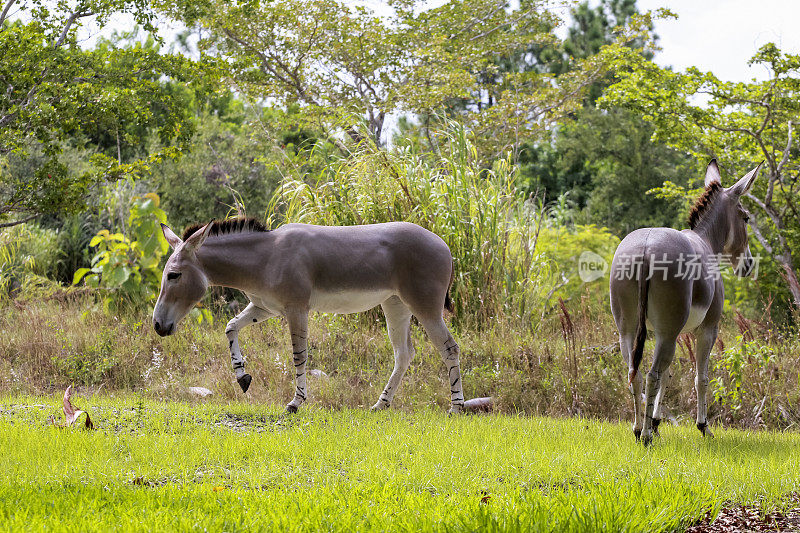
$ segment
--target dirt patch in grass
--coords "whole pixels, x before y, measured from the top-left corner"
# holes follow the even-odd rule
[[[234,431],[245,432],[253,431],[257,432],[266,431],[278,431],[287,429],[300,424],[302,419],[286,415],[256,416],[246,416],[229,413],[224,413],[214,419],[213,423],[215,427],[220,427]]]
[[[169,414],[165,408],[142,404],[127,408],[114,408],[92,405],[87,406],[97,429],[104,432],[119,433],[154,431],[152,426],[148,425],[148,421],[169,419],[171,423],[165,425],[157,424],[155,431],[162,432],[182,432],[194,427],[205,427],[245,433],[254,432],[273,432],[284,431],[300,425],[320,424],[320,420],[306,417],[281,414],[268,415],[260,414],[246,414],[229,412],[215,413],[197,413]],[[10,404],[4,406],[0,404],[0,419],[8,420],[11,424],[20,423],[35,425],[52,425],[54,420],[61,421],[63,415],[61,406],[38,404]]]
[[[686,533],[722,533],[748,531],[757,532],[784,532],[800,530],[800,493],[793,493],[789,499],[791,503],[786,510],[766,513],[757,506],[733,505],[724,507],[716,518],[707,517],[699,523],[686,529]]]

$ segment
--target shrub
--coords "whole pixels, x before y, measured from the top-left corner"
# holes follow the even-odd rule
[[[141,197],[135,198],[131,207],[128,222],[130,237],[118,232],[113,233],[106,229],[101,230],[90,242],[89,246],[98,249],[91,261],[91,267],[78,269],[75,273],[73,284],[77,284],[83,279],[88,286],[103,289],[108,292],[103,300],[105,309],[117,309],[121,304],[128,303],[136,305],[151,301],[157,292],[160,282],[161,272],[159,266],[161,259],[169,249],[169,245],[164,238],[159,223],[166,223],[166,214],[159,206],[159,197],[152,192]]]

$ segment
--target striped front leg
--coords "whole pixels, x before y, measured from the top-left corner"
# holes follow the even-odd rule
[[[308,356],[307,340],[308,330],[307,326],[308,318],[307,311],[297,311],[285,314],[287,319],[290,331],[293,354],[293,360],[295,371],[295,382],[296,386],[294,399],[286,406],[287,413],[296,413],[299,407],[307,398],[306,364]]]
[[[233,368],[238,382],[244,393],[248,391],[252,377],[244,371],[244,361],[238,340],[238,333],[243,327],[257,323],[269,318],[276,316],[276,314],[255,306],[253,303],[249,303],[246,308],[229,322],[226,327],[226,333],[229,343],[229,347]]]

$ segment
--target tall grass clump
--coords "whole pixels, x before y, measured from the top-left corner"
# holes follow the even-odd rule
[[[439,235],[450,247],[455,262],[455,280],[451,290],[460,324],[475,327],[485,326],[499,317],[508,317],[524,324],[534,324],[552,269],[544,257],[537,252],[537,239],[540,231],[543,211],[536,208],[534,202],[519,195],[515,187],[517,168],[507,159],[496,160],[490,169],[481,166],[469,132],[456,123],[447,122],[441,136],[440,153],[423,152],[409,143],[388,151],[377,149],[369,140],[359,144],[349,156],[332,161],[317,176],[297,175],[286,178],[272,199],[270,223],[299,222],[329,225],[348,225],[400,221],[414,222]]]

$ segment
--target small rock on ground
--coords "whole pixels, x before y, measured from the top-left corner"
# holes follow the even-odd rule
[[[213,395],[212,391],[206,388],[202,387],[190,387],[189,386],[188,391],[193,394],[201,397],[205,397]]]

